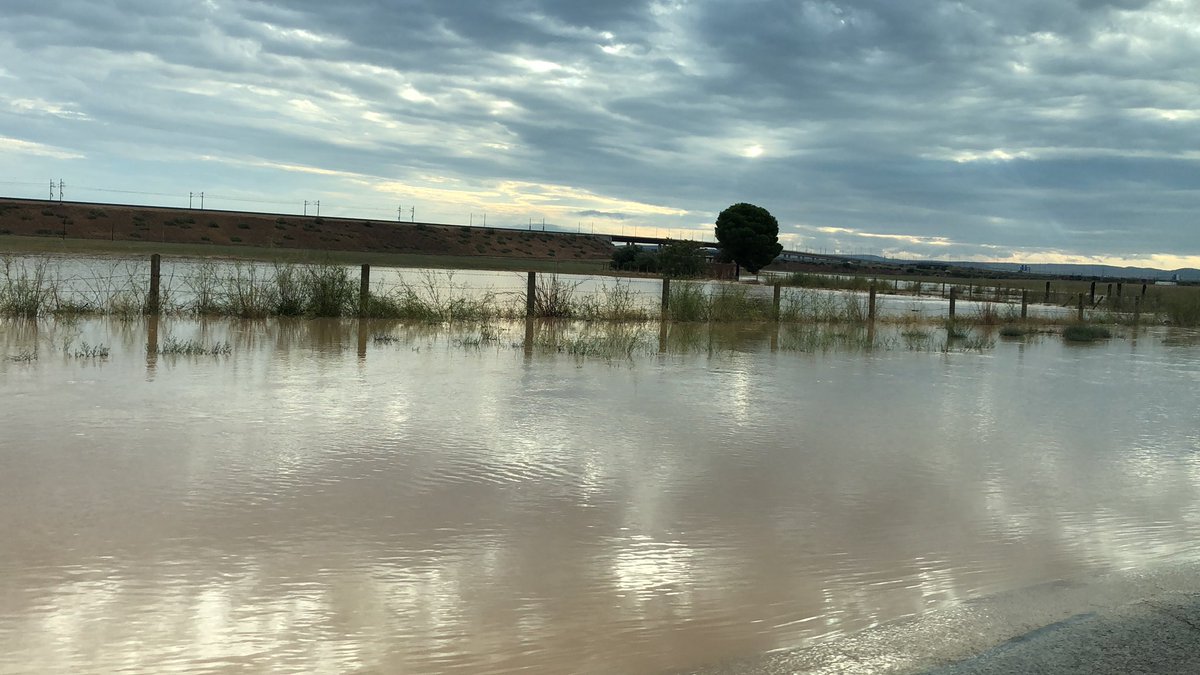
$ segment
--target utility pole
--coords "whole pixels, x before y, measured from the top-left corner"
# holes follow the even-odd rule
[[[316,216],[319,217],[320,215],[320,202],[318,199],[315,203],[316,207]]]
[[[52,179],[50,179],[50,201],[54,201],[55,197],[55,181]]]
[[[411,207],[410,208],[410,222],[414,222],[415,224],[415,206]]]
[[[398,222],[402,222],[402,217],[403,209],[402,205],[398,205],[397,216],[397,220]]]
[[[304,203],[303,211],[303,215],[307,217],[307,209],[309,204],[309,200],[304,200],[303,205]]]
[[[61,178],[59,181],[59,201],[60,205],[63,201],[64,195],[64,189],[65,185],[63,180]]]

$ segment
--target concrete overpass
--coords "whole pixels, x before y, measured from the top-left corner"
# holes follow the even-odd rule
[[[795,262],[821,264],[836,264],[844,262],[861,262],[859,259],[841,255],[784,250],[778,260],[782,262]],[[606,235],[595,235],[602,236],[610,240],[615,244],[651,245],[660,246],[670,243],[684,241],[711,248],[719,246],[714,242],[633,235]]]

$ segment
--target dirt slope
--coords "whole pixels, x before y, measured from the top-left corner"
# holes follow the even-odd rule
[[[0,235],[42,236],[122,241],[159,241],[171,243],[237,245],[317,250],[361,251],[440,255],[506,257],[569,261],[609,259],[613,245],[600,236],[461,226],[231,212],[118,205],[7,199],[0,198]]]

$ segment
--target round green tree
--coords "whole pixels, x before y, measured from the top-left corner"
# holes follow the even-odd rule
[[[782,252],[782,246],[778,242],[778,221],[764,208],[748,203],[737,203],[720,212],[716,222],[715,234],[724,255],[752,274],[757,274],[759,270],[772,262]]]

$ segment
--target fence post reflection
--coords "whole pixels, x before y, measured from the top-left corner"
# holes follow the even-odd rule
[[[527,360],[532,358],[535,339],[535,321],[532,316],[528,316],[525,321],[525,329],[523,347],[523,351],[524,355]]]
[[[147,326],[146,363],[147,376],[153,376],[156,370],[158,351],[158,339],[159,317],[157,314],[150,314],[146,316]]]
[[[357,354],[360,364],[365,363],[366,358],[367,338],[368,327],[366,319],[360,318],[357,321]]]

